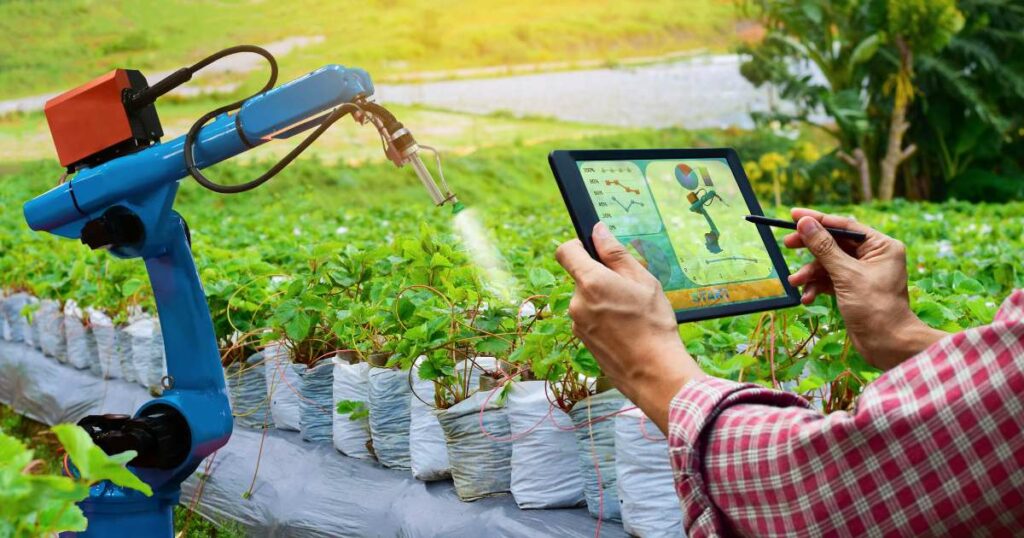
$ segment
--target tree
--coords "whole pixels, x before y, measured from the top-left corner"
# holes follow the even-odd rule
[[[862,201],[871,201],[877,174],[879,195],[884,201],[893,198],[896,173],[900,165],[915,152],[915,145],[904,146],[903,139],[910,125],[905,116],[915,94],[914,79],[914,54],[933,54],[942,49],[963,25],[963,18],[952,0],[746,0],[742,9],[761,22],[767,29],[765,40],[741,50],[751,58],[740,68],[743,75],[755,85],[771,84],[779,88],[782,96],[793,109],[786,111],[775,111],[767,117],[788,122],[796,121],[811,124],[830,134],[837,141],[836,155],[857,170]],[[817,112],[826,113],[834,125],[822,125],[813,119]]]
[[[891,200],[894,194],[897,168],[918,150],[914,144],[904,147],[903,138],[910,126],[906,119],[908,108],[916,93],[914,83],[914,55],[934,55],[946,47],[955,34],[963,28],[964,19],[953,0],[886,0],[885,9],[878,14],[884,22],[888,43],[895,49],[897,68],[885,82],[885,90],[893,95],[892,109],[890,113],[886,151],[880,166],[879,195],[882,200]]]
[[[970,200],[1003,200],[1024,195],[1024,92],[1024,4],[1020,0],[960,0],[958,6],[965,16],[964,27],[939,54],[918,55],[915,61],[917,96],[908,116],[912,125],[908,135],[920,149],[910,163],[914,173],[908,175],[907,190],[923,197],[935,197],[950,194]]]
[[[857,1],[843,0],[824,2],[801,0],[752,0],[743,4],[744,11],[761,22],[767,29],[765,39],[759,44],[744,47],[741,51],[751,58],[741,66],[741,73],[756,86],[771,84],[778,88],[782,97],[792,108],[785,111],[778,110],[757,119],[804,123],[822,129],[836,140],[840,148],[839,156],[862,171],[860,183],[862,198],[871,200],[871,178],[866,155],[859,149],[868,130],[866,111],[869,105],[868,97],[860,90],[869,73],[865,64],[875,55],[881,43],[881,37],[870,29],[867,13]],[[835,125],[821,125],[813,119],[814,112],[824,110],[833,121]]]

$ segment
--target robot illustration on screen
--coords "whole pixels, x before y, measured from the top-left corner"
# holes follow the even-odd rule
[[[657,278],[663,287],[671,287],[673,274],[672,259],[673,254],[670,245],[658,243],[657,239],[646,238],[635,238],[629,241],[628,246],[633,254],[649,272]]]
[[[719,242],[720,232],[709,212],[708,209],[716,200],[727,206],[723,198],[715,191],[713,181],[706,167],[699,167],[695,169],[684,163],[680,163],[675,170],[675,177],[680,186],[687,190],[687,200],[690,204],[689,211],[703,216],[709,225],[709,232],[705,233],[705,246],[709,252],[715,254],[723,252]]]

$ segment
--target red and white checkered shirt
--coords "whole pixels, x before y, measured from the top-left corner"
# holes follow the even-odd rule
[[[1024,536],[1024,290],[1017,290],[1006,300],[992,324],[949,336],[879,377],[864,389],[853,412],[821,414],[796,395],[709,377],[686,384],[673,401],[670,412],[670,452],[687,533],[690,537],[739,535],[774,536]]]

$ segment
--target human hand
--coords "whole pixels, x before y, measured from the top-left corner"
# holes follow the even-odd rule
[[[803,287],[802,302],[809,305],[819,294],[834,294],[853,344],[871,365],[886,370],[922,351],[947,334],[929,327],[912,312],[909,302],[905,247],[903,243],[853,220],[808,209],[794,208],[791,215],[797,223],[797,231],[783,238],[787,248],[807,248],[816,259],[789,276],[791,285]],[[863,242],[834,238],[822,226],[846,229],[865,233],[867,237]]]
[[[596,358],[604,373],[622,393],[645,412],[663,431],[667,431],[668,409],[672,399],[687,380],[702,375],[699,367],[686,350],[679,336],[674,312],[657,279],[640,264],[611,233],[603,223],[598,223],[593,230],[593,240],[602,264],[591,257],[578,239],[561,244],[556,253],[557,259],[577,283],[569,309],[575,333]]]

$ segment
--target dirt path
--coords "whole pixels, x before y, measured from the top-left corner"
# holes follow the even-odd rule
[[[691,51],[655,57],[628,59],[614,67],[603,67],[601,61],[484,67],[432,72],[419,72],[385,78],[377,87],[377,97],[384,103],[419,105],[473,114],[506,112],[519,117],[538,116],[567,121],[622,127],[693,128],[736,126],[750,127],[750,111],[767,109],[772,98],[767,90],[754,88],[739,73],[740,57],[733,55],[696,55]],[[262,66],[261,59],[252,55],[240,55],[227,58],[210,66],[205,74],[245,73]],[[39,110],[55,93],[0,102],[0,116],[16,111],[27,112]],[[283,56],[295,49],[322,42],[323,36],[289,38],[265,45],[274,55]],[[194,84],[175,90],[181,96],[231,91],[237,86],[219,77],[218,83]],[[149,80],[158,80],[170,72],[149,73]]]
[[[754,88],[739,72],[740,58],[734,55],[716,55],[671,62],[631,67],[618,67],[464,80],[454,80],[407,84],[378,84],[376,93],[381,102],[422,105],[469,113],[485,114],[503,111],[518,116],[539,116],[568,121],[627,127],[668,127],[701,128],[734,126],[751,127],[750,111],[767,109],[772,98],[767,89]]]

